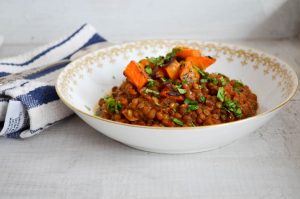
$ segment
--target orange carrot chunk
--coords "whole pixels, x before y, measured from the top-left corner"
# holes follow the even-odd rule
[[[170,79],[174,80],[178,78],[179,74],[180,64],[179,65],[178,61],[174,60],[164,68],[166,72]]]
[[[158,68],[155,72],[154,74],[155,78],[162,78],[166,76],[166,71],[162,68]]]
[[[205,70],[205,69],[216,61],[214,58],[203,56],[199,57],[187,57],[186,60],[191,62],[193,66],[198,66],[200,69]]]
[[[194,57],[199,57],[201,56],[200,51],[194,49],[186,48],[179,48],[179,50],[176,54],[176,56],[181,58]]]
[[[148,79],[148,75],[144,72],[143,68],[136,62],[135,61],[131,61],[127,66],[125,70],[124,69],[124,74],[131,83],[135,85],[138,89],[140,89],[146,84]]]

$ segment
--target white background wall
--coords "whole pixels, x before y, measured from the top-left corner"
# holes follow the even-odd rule
[[[280,38],[293,37],[299,33],[300,23],[300,0],[197,0],[96,0],[75,0],[71,1],[51,0],[0,0],[0,34],[4,35],[6,43],[43,43],[47,41],[61,36],[62,33],[66,33],[72,31],[82,24],[88,22],[94,25],[99,31],[103,35],[107,38],[114,41],[153,38],[195,38],[205,40],[252,39],[261,38]]]

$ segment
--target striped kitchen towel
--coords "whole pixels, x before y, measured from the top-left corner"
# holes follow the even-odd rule
[[[60,100],[57,95],[54,87],[57,76],[62,69],[67,64],[61,64],[37,73],[20,80],[0,86],[0,126],[1,130],[0,135],[12,138],[27,138],[37,134],[59,121],[71,115],[72,111],[65,106]],[[0,78],[10,74],[52,63],[62,59],[67,58],[79,50],[83,48],[96,43],[105,41],[105,39],[99,35],[91,25],[85,24],[71,34],[61,39],[39,48],[26,54],[10,58],[0,60]]]

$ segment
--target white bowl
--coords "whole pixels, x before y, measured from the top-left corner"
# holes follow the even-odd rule
[[[58,78],[56,88],[58,94],[62,101],[87,123],[98,131],[111,138],[135,148],[147,151],[162,153],[188,153],[205,151],[224,146],[254,131],[268,121],[292,98],[296,91],[298,83],[297,77],[294,71],[285,63],[274,57],[253,49],[225,44],[187,40],[150,40],[127,43],[113,46],[102,49],[87,55],[69,64],[61,73]],[[147,56],[154,56],[163,55],[177,45],[184,46],[189,46],[201,50],[203,54],[212,56],[217,58],[217,62],[208,68],[207,72],[219,72],[228,76],[233,79],[237,79],[242,81],[249,86],[252,91],[258,96],[259,107],[257,116],[233,122],[209,126],[193,127],[150,127],[126,124],[112,121],[95,116],[94,111],[98,100],[109,92],[113,86],[120,85],[124,79],[123,72],[124,68],[130,60],[139,60]]]

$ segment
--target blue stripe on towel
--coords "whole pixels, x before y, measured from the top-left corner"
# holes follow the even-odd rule
[[[68,59],[73,55],[82,49],[89,46],[97,43],[104,42],[107,40],[105,39],[99,35],[98,34],[94,34],[84,45],[77,50],[68,56],[64,58],[67,59]]]
[[[28,109],[39,106],[43,104],[47,104],[48,103],[59,99],[58,95],[56,94],[55,87],[53,86],[41,86],[31,91],[26,94],[18,96],[17,99],[20,100],[25,107],[27,109]]]
[[[10,73],[4,72],[0,72],[0,77],[4,77],[5,76],[10,75]]]
[[[11,138],[20,139],[20,135],[24,130],[28,129],[29,126],[26,127],[21,129],[15,132],[4,135],[8,138]]]
[[[98,34],[94,34],[88,41],[88,42],[85,43],[80,49],[81,49],[93,44],[106,41],[106,39],[105,39]]]
[[[31,80],[36,79],[43,76],[55,71],[60,69],[66,66],[69,63],[61,63],[63,64],[58,64],[53,66],[53,67],[45,69],[45,70],[32,74],[29,75],[23,78],[26,79]]]
[[[50,68],[48,68],[45,70],[29,75],[24,78],[27,79],[31,79],[29,80],[36,79],[43,76],[55,71],[62,68],[69,63],[64,63],[66,64],[62,64],[56,65]],[[93,44],[94,44],[106,41],[105,39],[97,34],[94,34],[85,44],[73,53],[65,58],[66,59],[68,59],[74,54],[80,50]]]
[[[87,25],[85,24],[82,26],[72,34],[64,40],[61,42],[49,48],[35,56],[31,59],[23,63],[17,63],[19,64],[13,63],[0,63],[0,65],[5,65],[18,66],[22,66],[27,65],[33,62],[41,57],[45,55],[52,50],[62,45],[71,39],[78,33]]]

